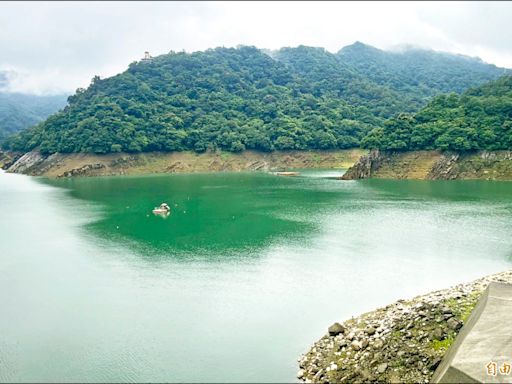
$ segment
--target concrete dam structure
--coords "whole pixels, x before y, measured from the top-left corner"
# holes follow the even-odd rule
[[[469,318],[432,377],[432,383],[512,383],[512,284],[508,284],[492,282],[483,293],[478,303]]]

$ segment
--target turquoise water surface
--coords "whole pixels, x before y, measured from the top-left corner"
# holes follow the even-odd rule
[[[297,358],[325,333],[329,325],[398,300],[510,268],[512,260],[512,183],[484,181],[399,181],[385,180],[343,181],[332,179],[343,171],[304,171],[301,177],[282,177],[261,173],[182,174],[135,177],[110,177],[55,180],[0,173],[0,308],[0,382],[53,381],[82,381],[289,382],[295,380]],[[165,200],[173,209],[168,218],[154,216],[150,210]]]

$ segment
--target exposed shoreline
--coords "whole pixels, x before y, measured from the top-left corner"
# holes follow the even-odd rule
[[[405,382],[428,383],[438,365],[476,304],[480,296],[491,281],[512,283],[512,269],[445,289],[418,296],[408,300],[402,300],[351,319],[340,324],[336,323],[328,328],[328,333],[315,343],[299,360],[299,371],[297,377],[305,382],[323,383],[328,382]]]
[[[195,172],[247,171],[276,171],[305,168],[334,168],[345,169],[351,167],[366,151],[359,149],[312,151],[281,151],[269,152],[245,151],[240,153],[220,152],[208,152],[200,154],[188,151],[167,153],[159,152],[130,154],[124,153],[116,153],[101,155],[83,153],[42,155],[38,152],[34,151],[24,154],[15,154],[14,161],[0,161],[8,172],[55,178],[61,177],[86,176],[136,175],[156,173]],[[10,154],[2,154],[4,158]]]
[[[389,152],[373,151],[369,152],[361,149],[323,150],[258,152],[249,150],[238,153],[226,152],[214,152],[196,153],[191,151],[164,153],[166,152],[96,154],[82,153],[42,155],[36,150],[25,154],[0,152],[0,167],[8,172],[53,178],[83,176],[139,175],[155,173],[245,171],[284,171],[294,169],[313,169],[317,168],[348,169],[342,177],[344,181],[371,178],[429,180],[512,180],[512,151],[482,151],[471,153],[457,153],[433,151]]]
[[[482,151],[465,153],[430,151],[386,152],[373,150],[369,154],[362,156],[343,176],[344,180],[364,179],[369,178],[402,179],[433,180],[479,179],[484,180],[512,180],[512,151]]]

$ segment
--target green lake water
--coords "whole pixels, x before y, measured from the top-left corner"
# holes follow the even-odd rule
[[[184,382],[294,382],[298,357],[326,332],[327,326],[392,302],[512,267],[512,183],[483,181],[396,181],[386,180],[342,181],[331,179],[342,171],[304,171],[301,177],[281,177],[260,173],[179,174],[136,177],[110,177],[55,180],[0,173],[0,382],[50,381]],[[155,217],[150,210],[165,200],[173,208],[169,218]]]

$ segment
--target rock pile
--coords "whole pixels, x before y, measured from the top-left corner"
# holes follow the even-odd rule
[[[69,171],[64,172],[62,176],[60,177],[67,177],[80,176],[87,175],[90,171],[105,168],[105,165],[100,163],[96,163],[94,164],[87,164],[79,168],[76,168]]]
[[[315,343],[311,349],[299,359],[299,370],[297,377],[304,382],[320,383],[369,382],[401,382],[428,383],[448,348],[469,316],[479,297],[491,281],[512,283],[512,270],[493,275],[465,284],[461,284],[449,289],[434,292],[408,300],[400,300],[395,303],[344,322],[334,324],[328,328],[328,333]]]

